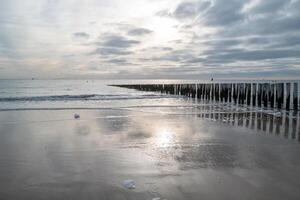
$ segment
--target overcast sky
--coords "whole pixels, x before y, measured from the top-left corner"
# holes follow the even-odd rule
[[[233,77],[262,78],[270,77],[285,78],[295,78],[300,77],[300,0],[199,0],[195,1],[171,0],[0,0],[0,78],[101,78],[116,79],[133,78],[137,79],[146,78],[195,78],[204,79],[212,76],[227,78]]]

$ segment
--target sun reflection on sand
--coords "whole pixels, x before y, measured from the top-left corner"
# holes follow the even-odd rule
[[[157,131],[155,135],[156,135],[155,138],[155,144],[159,147],[168,147],[172,146],[175,142],[175,138],[176,138],[173,131],[168,128],[159,128],[161,129]]]

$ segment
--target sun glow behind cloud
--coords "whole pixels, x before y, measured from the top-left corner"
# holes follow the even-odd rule
[[[177,22],[173,20],[168,18],[164,19],[161,19],[157,17],[155,17],[152,21],[145,25],[148,27],[152,30],[153,30],[155,34],[153,39],[152,41],[152,45],[167,45],[168,42],[174,40],[179,40],[181,35],[180,34],[176,28],[176,27],[178,24]]]

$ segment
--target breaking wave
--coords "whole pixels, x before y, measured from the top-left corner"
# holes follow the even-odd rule
[[[168,98],[172,98],[172,96],[166,95],[153,94],[133,95],[112,95],[108,94],[108,95],[88,94],[84,94],[82,95],[64,95],[44,96],[38,96],[18,97],[2,97],[0,98],[0,102],[4,102],[25,101],[89,101],[110,100],[117,100],[136,99],[149,99]]]

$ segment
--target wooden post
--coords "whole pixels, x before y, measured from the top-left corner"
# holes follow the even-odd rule
[[[286,101],[286,110],[290,110],[290,98],[291,100],[290,95],[291,87],[291,83],[286,83],[286,97],[285,95]]]
[[[293,108],[294,110],[298,110],[298,83],[294,83],[293,94]]]
[[[283,104],[284,87],[284,84],[282,83],[277,83],[276,86],[276,98],[277,108],[281,109]]]
[[[252,85],[252,105],[255,106],[256,106],[256,102],[257,104],[256,100],[257,94],[256,95],[257,91],[257,85],[258,84],[254,83]]]

